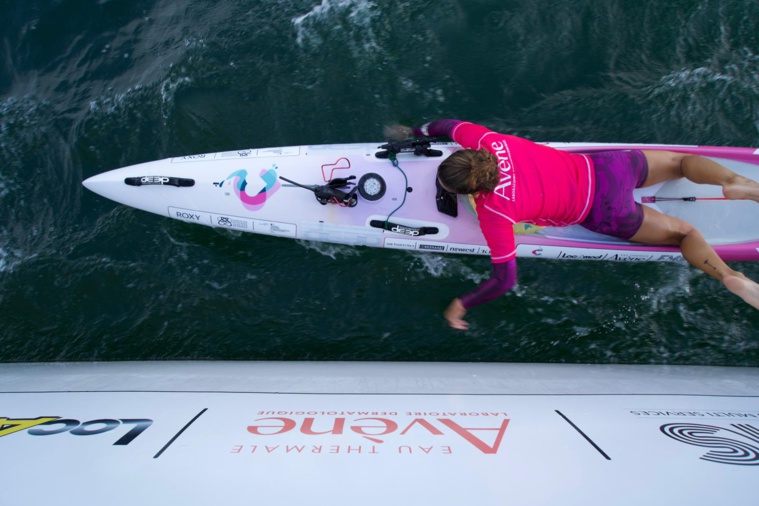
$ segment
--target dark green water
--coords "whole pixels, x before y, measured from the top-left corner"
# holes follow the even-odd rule
[[[449,331],[440,314],[451,298],[472,288],[489,272],[489,259],[363,249],[216,231],[121,207],[86,191],[80,183],[85,177],[125,165],[173,156],[254,147],[381,140],[383,124],[419,123],[440,117],[458,117],[540,141],[651,142],[759,146],[759,2],[752,0],[511,0],[422,0],[164,1],[4,0],[0,60],[0,361],[204,359],[411,360],[702,364],[759,366],[759,313],[736,299],[715,282],[685,266],[522,260],[517,290],[470,313],[471,331]],[[742,264],[737,267],[759,280],[759,264]]]

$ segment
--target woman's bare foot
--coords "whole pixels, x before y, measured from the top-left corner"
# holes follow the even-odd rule
[[[728,290],[742,298],[745,302],[758,309],[759,309],[759,284],[749,279],[736,276],[724,276],[723,283]]]
[[[759,202],[759,183],[747,178],[738,175],[735,182],[724,186],[723,189],[723,195],[727,198],[732,200],[747,199],[753,200]]]

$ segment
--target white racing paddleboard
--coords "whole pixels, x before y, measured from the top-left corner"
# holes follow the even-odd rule
[[[83,182],[87,188],[116,202],[185,222],[294,239],[443,253],[489,255],[489,251],[468,197],[448,198],[436,188],[436,168],[443,159],[461,147],[456,144],[422,140],[404,143],[375,143],[298,146],[252,149],[177,157],[129,166],[90,177]],[[696,225],[724,260],[744,261],[759,260],[759,207],[753,201],[730,201],[723,198],[720,187],[679,180],[636,191],[636,200]],[[517,256],[559,259],[583,259],[625,261],[682,261],[678,248],[641,245],[593,233],[578,226],[558,228],[517,224]],[[546,143],[558,149],[583,153],[615,149],[665,149],[710,157],[738,173],[759,180],[759,149],[745,148],[661,145]]]

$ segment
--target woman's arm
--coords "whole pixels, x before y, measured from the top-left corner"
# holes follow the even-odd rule
[[[384,134],[387,139],[395,141],[402,141],[414,136],[435,136],[433,137],[444,136],[453,139],[452,133],[454,128],[463,121],[452,119],[436,120],[418,127],[411,127],[403,125],[392,125],[385,127]]]
[[[419,127],[415,127],[413,130],[414,135],[421,136],[432,136],[436,137],[441,136],[445,136],[452,139],[453,137],[452,133],[455,127],[462,122],[460,120],[452,119],[440,119],[423,125]]]
[[[492,264],[492,270],[490,278],[481,284],[474,290],[458,298],[454,299],[445,311],[444,316],[452,328],[464,330],[468,328],[468,323],[462,319],[469,308],[482,304],[504,294],[512,288],[516,283],[517,278],[516,259],[512,259],[506,262],[496,263]]]

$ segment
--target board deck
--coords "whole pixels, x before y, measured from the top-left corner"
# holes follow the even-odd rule
[[[488,255],[489,251],[467,196],[459,196],[457,217],[441,214],[436,205],[435,170],[442,160],[461,147],[454,143],[434,143],[430,146],[442,155],[429,157],[407,152],[397,154],[397,167],[383,153],[380,142],[253,149],[178,157],[125,167],[90,177],[83,183],[87,188],[116,202],[186,222],[296,239],[440,253]],[[759,209],[753,201],[724,201],[719,187],[679,180],[635,191],[636,200],[694,224],[725,260],[759,260]],[[578,226],[559,228],[521,227],[517,239],[518,257],[644,261],[683,261],[677,248],[636,244],[590,232]],[[708,156],[739,173],[759,180],[759,150],[752,148],[616,144],[546,143],[558,149],[584,153],[613,149],[665,149]],[[300,186],[321,186],[333,179],[353,176],[356,183],[369,173],[384,183],[381,197],[357,193],[355,207],[319,203],[313,191]],[[697,197],[696,201],[652,202],[659,197],[680,198]]]
[[[426,504],[445,505],[474,504],[585,505],[754,504],[759,466],[759,368],[541,364],[244,362],[5,364],[0,371],[0,446],[4,459],[1,496],[4,504],[74,503],[83,505],[184,504],[323,504],[346,505]]]

